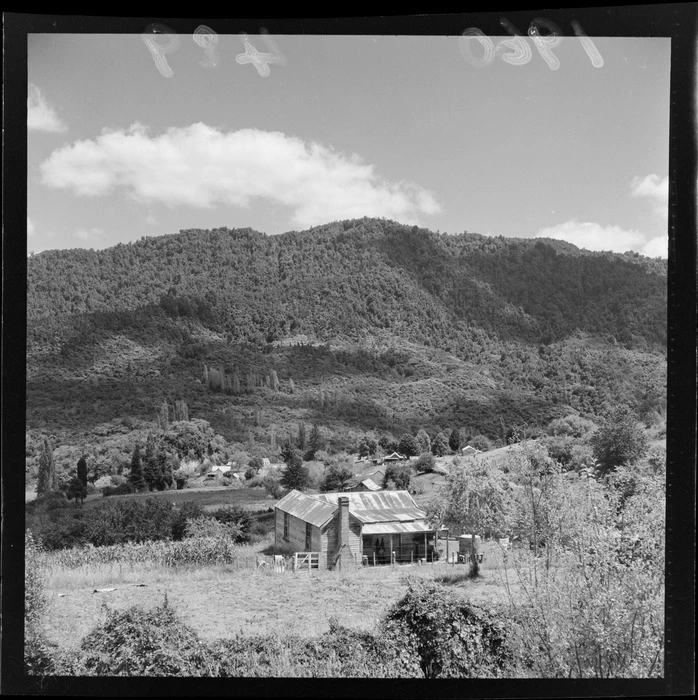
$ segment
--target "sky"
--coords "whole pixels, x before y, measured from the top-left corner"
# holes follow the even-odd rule
[[[475,232],[491,236],[560,238],[590,250],[635,251],[651,257],[667,257],[670,39],[594,37],[586,48],[578,37],[560,37],[557,46],[546,48],[541,37],[383,36],[320,36],[216,33],[213,26],[194,34],[30,34],[28,38],[27,250],[100,248],[191,228],[248,227],[270,234],[306,229],[335,220],[368,216],[386,218],[447,233]]]

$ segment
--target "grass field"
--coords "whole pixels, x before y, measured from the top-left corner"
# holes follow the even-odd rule
[[[329,630],[328,618],[334,615],[342,625],[356,629],[371,630],[387,611],[407,590],[408,577],[420,577],[438,581],[475,603],[491,606],[506,602],[507,596],[502,580],[502,564],[498,546],[486,542],[483,548],[485,557],[479,580],[467,579],[468,566],[439,562],[423,566],[406,565],[358,568],[341,572],[325,571],[273,573],[262,569],[236,569],[231,566],[207,567],[174,570],[156,567],[108,565],[72,570],[51,567],[47,581],[47,590],[51,603],[45,619],[45,629],[50,639],[66,650],[77,647],[82,637],[104,618],[106,605],[110,610],[120,610],[136,604],[149,608],[161,604],[166,596],[181,617],[204,639],[211,640],[243,634],[292,633],[309,638]]]

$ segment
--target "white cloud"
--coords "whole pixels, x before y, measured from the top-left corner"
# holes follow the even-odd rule
[[[75,231],[75,236],[83,241],[93,241],[100,238],[104,235],[104,230],[98,227],[91,228],[80,228]]]
[[[37,86],[29,84],[27,105],[28,109],[27,118],[27,126],[29,130],[36,130],[56,133],[64,131],[68,128],[62,121],[55,110],[47,104]]]
[[[159,221],[158,220],[155,216],[151,214],[146,217],[146,223],[152,226],[154,226],[158,225]]]
[[[648,257],[654,258],[657,257],[668,258],[668,236],[658,236],[647,241],[639,252]]]
[[[655,174],[651,174],[641,178],[636,176],[632,181],[630,185],[630,193],[632,197],[647,199],[652,205],[653,210],[656,215],[664,219],[668,219],[668,177],[660,178]]]
[[[212,207],[220,204],[247,207],[252,199],[259,198],[286,205],[293,210],[292,219],[296,225],[310,226],[336,219],[366,216],[382,216],[416,224],[420,215],[437,213],[441,208],[431,193],[414,184],[402,182],[391,183],[376,175],[372,165],[363,163],[358,156],[339,153],[326,146],[276,132],[247,129],[225,133],[201,123],[184,128],[171,128],[159,136],[150,136],[145,126],[134,124],[128,130],[104,131],[94,140],[79,141],[56,150],[41,166],[43,182],[52,187],[70,189],[77,194],[99,196],[121,187],[137,200],[195,207]]]
[[[649,239],[639,231],[624,229],[618,226],[606,226],[591,222],[579,222],[575,220],[571,220],[564,223],[540,229],[534,237],[544,237],[564,240],[575,245],[580,248],[596,251],[609,251],[621,253],[631,250],[650,257],[668,257],[668,238],[664,236]]]
[[[27,217],[27,236],[33,236],[35,232],[35,227],[28,215]]]

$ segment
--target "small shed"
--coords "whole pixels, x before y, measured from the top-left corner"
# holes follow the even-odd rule
[[[406,461],[407,457],[404,455],[394,452],[384,458],[383,462],[389,462]]]
[[[470,457],[476,455],[481,454],[482,451],[475,448],[469,445],[462,448],[461,451],[462,456]]]

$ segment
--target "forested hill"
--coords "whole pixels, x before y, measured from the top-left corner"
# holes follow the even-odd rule
[[[263,343],[303,334],[323,340],[339,337],[357,339],[375,329],[467,356],[467,348],[479,330],[502,339],[547,344],[579,332],[615,339],[631,347],[660,347],[666,343],[666,262],[633,254],[589,253],[561,241],[495,238],[469,233],[446,235],[385,220],[364,219],[330,223],[307,231],[270,236],[248,229],[185,230],[173,235],[145,239],[100,251],[84,250],[47,251],[28,258],[28,317],[30,324],[67,315],[130,311],[157,304],[172,316],[193,317],[210,329],[227,335],[230,341]]]

